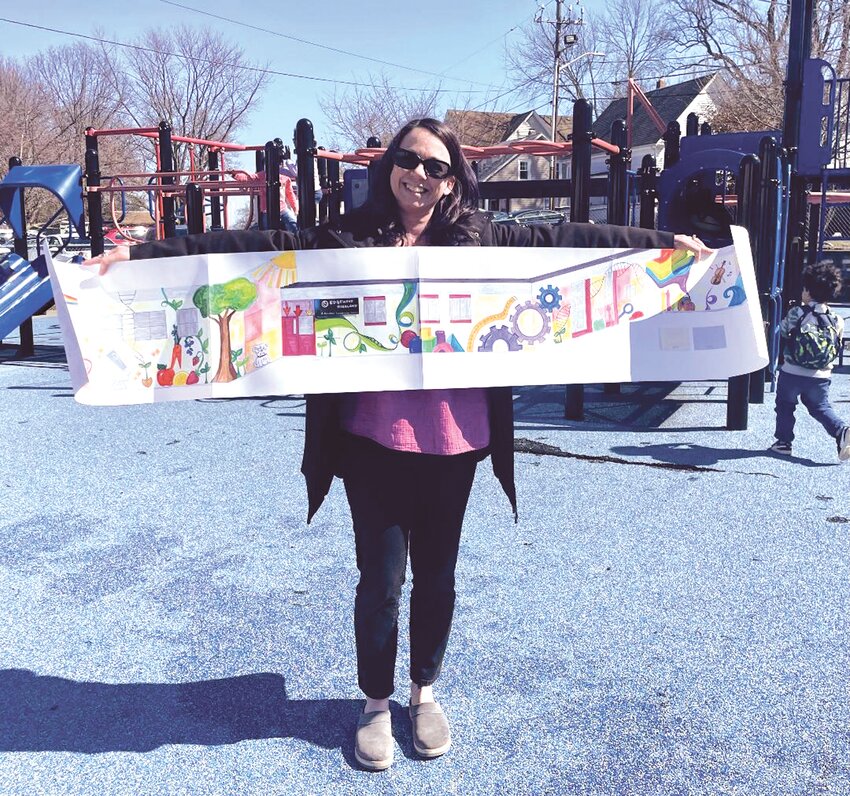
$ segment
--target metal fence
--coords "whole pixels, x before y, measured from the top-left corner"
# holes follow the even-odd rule
[[[831,169],[845,169],[850,168],[850,78],[841,78],[836,80],[836,90],[834,107],[832,157],[829,167]]]

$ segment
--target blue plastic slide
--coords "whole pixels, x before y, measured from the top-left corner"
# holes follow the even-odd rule
[[[0,183],[0,212],[8,220],[17,238],[26,238],[27,232],[23,209],[23,194],[26,189],[41,188],[53,193],[68,216],[70,222],[80,236],[84,236],[82,173],[79,166],[57,165],[14,166]],[[51,301],[53,297],[45,262],[41,254],[30,263],[13,252],[0,260],[0,341]]]

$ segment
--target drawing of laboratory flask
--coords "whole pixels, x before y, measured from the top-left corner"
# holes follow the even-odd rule
[[[441,330],[437,330],[435,333],[436,340],[432,349],[434,353],[452,353],[453,349],[450,343],[447,342],[445,332]]]

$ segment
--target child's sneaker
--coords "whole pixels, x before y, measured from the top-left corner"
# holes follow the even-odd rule
[[[850,457],[850,426],[845,426],[836,438],[838,457],[840,461],[847,461]]]
[[[769,447],[768,450],[778,454],[790,456],[792,453],[792,447],[791,443],[781,441],[777,440],[774,444]],[[850,455],[850,449],[848,449],[848,455]]]

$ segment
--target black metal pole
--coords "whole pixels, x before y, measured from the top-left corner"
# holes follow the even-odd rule
[[[24,191],[19,188],[19,201],[20,223],[22,236],[14,235],[13,244],[14,252],[24,260],[29,261],[29,256],[27,236],[27,220]],[[19,327],[20,340],[17,355],[22,358],[32,356],[34,352],[34,335],[32,317],[23,321]],[[22,165],[22,160],[18,157],[13,156],[8,161],[9,169]]]
[[[628,168],[630,164],[630,153],[627,147],[627,132],[625,122],[617,119],[612,125],[611,136],[611,143],[621,148],[618,153],[610,155],[609,166],[607,219],[609,224],[624,225],[628,224]]]
[[[727,428],[740,431],[748,426],[748,401],[762,404],[764,396],[764,376],[762,370],[751,374],[743,374],[729,379],[727,398]],[[760,159],[754,155],[746,155],[741,162],[737,187],[738,199],[738,223],[747,229],[753,241],[758,226],[760,203]],[[760,296],[763,288],[759,286]]]
[[[341,214],[342,186],[340,179],[340,161],[329,159],[327,165],[328,185],[330,192],[328,199],[328,219],[331,223],[335,223],[339,221]]]
[[[750,384],[750,373],[728,378],[727,409],[727,417],[726,428],[730,430],[746,430],[748,425],[748,403]]]
[[[570,222],[587,222],[589,218],[590,185],[592,146],[592,106],[587,100],[579,99],[574,105],[572,141],[573,145],[570,214]]]
[[[282,228],[280,208],[280,168],[283,149],[283,145],[281,139],[275,139],[266,143],[265,148],[265,171],[266,183],[265,187],[266,205],[266,228],[277,230]]]
[[[657,170],[655,157],[648,154],[643,157],[640,172],[640,228],[654,229],[656,225],[656,209],[658,197],[657,184]]]
[[[663,136],[665,144],[664,157],[664,168],[668,168],[679,162],[680,158],[680,149],[681,129],[678,122],[674,121],[668,124],[667,130]]]
[[[217,191],[213,188],[210,194],[210,215],[211,213],[210,226],[210,230],[220,230],[223,228],[222,223],[221,198]],[[217,172],[220,167],[219,152],[210,148],[208,155],[208,167],[210,172]],[[220,181],[221,177],[217,174],[210,174],[210,182]]]
[[[198,184],[191,182],[186,185],[185,191],[186,217],[187,230],[189,234],[199,234],[204,232],[204,212],[203,205],[204,201],[202,189]]]
[[[255,202],[258,229],[263,230],[268,229],[268,214],[261,209],[262,204],[259,200],[259,194],[251,199]],[[265,150],[257,150],[255,154],[255,167],[257,175],[265,171]]]
[[[329,206],[329,195],[326,189],[328,188],[328,159],[323,157],[317,157],[316,161],[318,169],[319,182],[319,186],[322,190],[322,197],[319,202],[318,213],[318,220],[320,224],[326,222],[328,218]],[[318,147],[318,150],[324,150],[324,147]]]
[[[94,257],[104,253],[102,198],[100,191],[90,189],[101,186],[101,174],[99,162],[99,144],[97,136],[90,133],[93,128],[88,128],[85,137],[85,178],[87,189],[86,199],[88,215],[88,234],[91,245],[91,252]]]
[[[811,53],[812,30],[815,0],[791,0],[789,31],[789,53],[785,85],[785,100],[782,145],[787,152],[792,171],[788,214],[785,277],[783,291],[790,295],[798,295],[804,256],[804,244],[806,228],[807,192],[806,175],[797,174],[797,159],[802,121],[802,101],[804,66]]]
[[[166,173],[174,171],[173,147],[172,138],[172,128],[167,122],[161,121],[159,127],[160,171]],[[165,238],[175,237],[176,232],[175,201],[173,195],[167,195],[165,190],[162,195],[162,216],[163,234]],[[161,177],[161,185],[167,186],[176,184],[175,177],[169,175]]]
[[[316,222],[315,179],[314,171],[316,142],[315,141],[312,122],[306,118],[302,118],[297,122],[294,137],[295,150],[297,161],[297,181],[299,206],[298,225],[302,230],[314,226]]]
[[[570,217],[570,222],[585,222],[589,221],[592,143],[592,105],[584,99],[579,99],[574,103],[572,142],[573,142]],[[584,384],[568,384],[565,390],[564,415],[566,419],[580,420],[584,419]]]
[[[371,189],[374,182],[374,176],[380,160],[371,160],[367,166],[368,192],[371,196]],[[367,137],[366,148],[381,148],[381,143],[380,139],[374,136]]]

